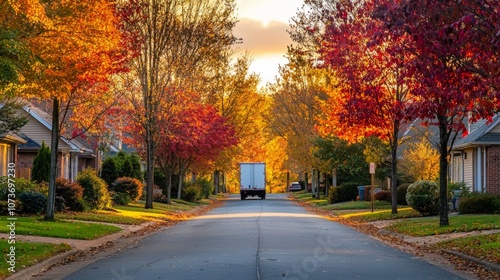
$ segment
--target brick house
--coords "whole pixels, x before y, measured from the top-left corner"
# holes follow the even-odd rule
[[[20,177],[29,178],[34,160],[42,143],[50,147],[51,143],[51,134],[52,128],[50,116],[46,113],[32,105],[24,106],[19,113],[24,114],[28,117],[28,123],[20,129],[19,135],[25,142],[17,147],[18,162],[17,166],[17,171]],[[90,167],[97,169],[97,153],[87,144],[76,139],[67,139],[61,136],[59,140],[58,156],[58,170],[57,168],[58,177],[74,180],[79,172],[84,169]]]
[[[451,155],[450,162],[450,180],[453,182],[464,182],[472,191],[485,193],[500,194],[500,115],[496,115],[490,124],[483,120],[469,127],[469,134],[455,142]]]

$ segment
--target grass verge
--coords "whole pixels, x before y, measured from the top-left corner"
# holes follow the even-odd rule
[[[481,230],[500,229],[500,215],[450,215],[449,218],[450,226],[439,226],[439,217],[429,217],[414,219],[410,219],[398,222],[388,226],[386,229],[402,234],[414,236],[426,236],[459,232],[467,232]]]
[[[59,213],[55,215],[59,219],[76,220],[80,220],[111,223],[131,225],[136,225],[148,221],[173,221],[182,220],[185,218],[181,213],[195,209],[197,206],[210,204],[209,202],[205,201],[198,203],[185,202],[185,201],[173,199],[171,205],[153,202],[153,209],[147,209],[143,206],[146,204],[142,201],[131,203],[126,206],[116,206],[112,209],[84,212]]]
[[[482,235],[470,237],[460,238],[448,241],[438,243],[432,246],[435,249],[444,249],[456,251],[466,255],[472,256],[479,259],[485,260],[492,263],[500,264],[500,234],[496,233],[498,234]]]
[[[82,223],[78,222],[71,222],[58,220],[54,221],[46,221],[40,216],[34,216],[32,217],[18,217],[15,226],[15,231],[16,235],[32,235],[50,237],[64,238],[88,240],[99,238],[99,237],[117,232],[121,230],[119,227],[111,226],[110,225]],[[10,221],[6,221],[6,217],[1,217],[0,222],[0,233],[9,233],[10,230],[8,225]]]
[[[15,245],[15,255],[16,257],[14,269],[17,271],[23,268],[31,266],[45,259],[63,252],[70,250],[70,246],[64,243],[58,244],[37,243],[31,242],[22,242],[18,241],[12,245],[5,240],[0,241],[0,249],[2,253],[2,260],[0,263],[0,280],[12,274],[9,270],[10,264],[6,261],[10,258],[6,255],[10,253],[10,247]]]

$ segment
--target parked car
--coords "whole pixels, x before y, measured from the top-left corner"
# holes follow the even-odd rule
[[[288,190],[292,192],[295,191],[299,191],[301,190],[301,186],[300,186],[299,182],[292,182],[289,187]]]

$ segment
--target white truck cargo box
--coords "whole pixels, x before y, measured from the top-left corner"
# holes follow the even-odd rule
[[[247,196],[257,196],[261,198],[261,199],[265,199],[266,191],[266,174],[265,163],[259,162],[243,162],[239,164],[240,166],[240,190],[241,200],[245,200]]]

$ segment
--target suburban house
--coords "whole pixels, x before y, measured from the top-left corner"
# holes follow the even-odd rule
[[[12,165],[17,166],[17,149],[18,145],[27,143],[26,141],[17,135],[10,133],[0,134],[0,176],[7,176],[8,172],[9,164]]]
[[[475,124],[469,126],[469,134],[466,136],[457,140],[454,145],[451,153],[450,168],[450,180],[453,182],[464,182],[472,191],[484,193],[500,194],[500,115],[496,115],[490,123],[483,120]]]
[[[25,114],[28,118],[28,123],[20,129],[18,134],[23,142],[17,146],[17,153],[18,161],[16,166],[19,177],[30,178],[33,161],[37,154],[43,142],[50,148],[51,142],[51,130],[52,132],[51,118],[48,114],[34,106],[30,105],[25,105],[19,114]],[[58,177],[62,177],[67,179],[74,180],[79,172],[86,168],[90,167],[97,169],[98,158],[98,153],[92,148],[90,144],[78,139],[67,139],[61,136],[59,140],[58,156],[58,170],[57,168]]]

